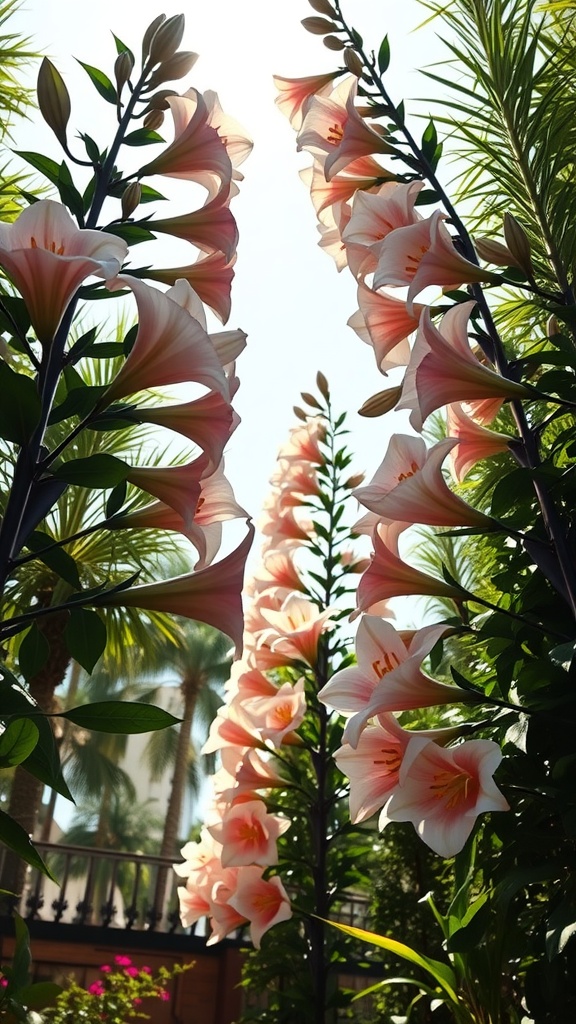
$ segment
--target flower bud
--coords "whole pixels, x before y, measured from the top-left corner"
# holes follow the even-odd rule
[[[161,127],[164,121],[165,116],[162,110],[152,110],[143,118],[143,126],[146,128],[154,131]]]
[[[145,31],[142,42],[142,65],[144,65],[147,57],[149,56],[150,44],[152,39],[159,26],[166,20],[166,15],[162,13],[153,20]]]
[[[123,220],[128,219],[138,206],[141,200],[142,192],[142,187],[139,181],[133,181],[127,186],[122,195],[121,201],[122,217]]]
[[[310,6],[318,13],[326,15],[331,18],[335,16],[336,13],[333,7],[329,2],[329,0],[308,0]]]
[[[329,385],[327,379],[324,374],[319,370],[316,377],[316,384],[319,391],[326,400],[330,399],[329,398]]]
[[[315,409],[321,410],[322,406],[315,397],[311,394],[306,392],[302,392],[301,396],[305,403]]]
[[[344,62],[348,70],[358,78],[359,78],[363,75],[364,69],[362,62],[356,52],[348,46],[344,51],[343,58],[344,58]]]
[[[546,334],[548,338],[552,338],[557,335],[561,333],[559,323],[555,315],[551,315],[548,320],[546,326]]]
[[[504,214],[504,234],[506,243],[515,258],[515,262],[528,276],[532,276],[532,266],[530,244],[528,237],[523,227],[513,215],[508,212]]]
[[[333,22],[320,17],[308,17],[301,21],[302,26],[309,32],[313,34],[323,35],[334,31],[338,31],[338,26]]]
[[[306,423],[308,420],[308,416],[302,408],[294,405],[293,410],[297,418]]]
[[[63,146],[67,147],[66,127],[70,118],[71,108],[69,93],[61,76],[55,67],[48,58],[44,58],[39,69],[37,88],[38,103],[42,116]]]
[[[170,107],[167,101],[169,97],[179,95],[174,89],[163,89],[153,94],[148,100],[148,104],[144,111],[145,114],[152,110],[166,110]]]
[[[338,51],[343,50],[345,46],[344,42],[333,35],[327,35],[323,41],[324,45],[329,49],[334,51]]]
[[[118,94],[120,96],[123,87],[129,79],[133,69],[134,63],[132,56],[126,51],[122,51],[117,57],[114,66],[114,71]]]
[[[475,249],[480,258],[485,261],[500,266],[518,266],[517,261],[508,247],[493,239],[487,238],[474,239]]]
[[[171,58],[176,52],[181,42],[185,25],[185,19],[182,13],[168,18],[159,25],[150,40],[148,57],[150,65],[155,65]]]
[[[362,406],[358,411],[359,415],[366,417],[378,417],[394,409],[400,397],[402,390],[402,385],[382,391],[370,397]]]
[[[348,489],[352,489],[361,485],[365,478],[365,474],[362,472],[350,476],[346,481],[343,486]]]
[[[181,51],[162,63],[152,74],[149,81],[149,87],[154,88],[166,81],[177,80],[187,75],[198,59],[198,54],[187,51]]]

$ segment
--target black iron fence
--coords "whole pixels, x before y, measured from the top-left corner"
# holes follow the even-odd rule
[[[209,932],[205,918],[185,930],[180,923],[177,888],[186,882],[174,873],[172,860],[152,855],[127,853],[69,845],[37,842],[36,846],[56,881],[51,880],[36,868],[28,867],[24,889],[20,898],[13,898],[10,909],[15,909],[27,920],[91,926],[137,932],[154,932],[203,936]],[[361,928],[370,928],[368,917],[369,903],[365,897],[351,894],[331,911],[331,919]],[[0,875],[6,850],[0,851]]]

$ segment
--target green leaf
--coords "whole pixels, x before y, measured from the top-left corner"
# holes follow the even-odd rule
[[[19,914],[14,914],[14,924],[16,940],[11,970],[10,982],[13,988],[19,990],[28,983],[29,979],[31,963],[32,962],[28,929],[23,919]]]
[[[111,224],[106,226],[106,232],[111,233],[124,240],[130,245],[134,245],[147,241],[154,240],[156,236],[148,230],[140,225],[128,223],[119,224]]]
[[[41,401],[33,380],[22,373],[18,373],[11,369],[5,361],[0,360],[0,393],[3,399],[0,403],[0,436],[19,445],[26,445],[39,420],[41,411]]]
[[[438,143],[437,132],[433,120],[430,119],[424,132],[422,138],[422,142],[421,147],[424,155],[429,161],[434,155]]]
[[[38,742],[39,734],[38,728],[31,719],[22,718],[10,721],[5,730],[0,736],[0,769],[10,768],[19,764],[27,758]]]
[[[75,608],[70,611],[70,615],[65,630],[65,638],[68,649],[72,657],[90,674],[93,670],[96,663],[102,654],[106,646],[107,638],[106,626],[97,612],[81,608]]]
[[[109,103],[116,105],[118,100],[117,93],[111,81],[101,70],[79,60],[78,63],[83,67],[99,94]]]
[[[56,880],[34,846],[27,832],[18,823],[2,810],[0,810],[0,841],[12,850],[27,863],[36,868],[56,882]],[[14,961],[13,970],[17,967]]]
[[[43,981],[27,985],[20,989],[18,994],[19,998],[26,1007],[28,1011],[33,1010],[39,1011],[44,1009],[51,1005],[59,994],[63,991],[62,987],[54,982],[48,981]]]
[[[30,151],[17,151],[16,154],[39,171],[53,183],[57,187],[59,182],[60,174],[60,165],[54,160],[47,156]]]
[[[126,52],[131,58],[133,63],[135,64],[135,58],[133,53],[128,46],[121,41],[113,32],[112,34],[115,42],[117,53],[120,54]]]
[[[141,198],[140,200],[141,204],[154,201],[166,201],[168,197],[166,197],[155,189],[148,185],[142,184]]]
[[[60,547],[55,545],[53,538],[41,530],[37,530],[27,538],[26,543],[27,548],[36,555],[46,565],[55,572],[75,589],[80,589],[81,583],[75,559]]]
[[[58,479],[74,485],[93,489],[113,487],[125,480],[130,470],[129,466],[121,460],[111,455],[100,453],[86,458],[70,460],[62,463],[53,471],[53,475]]]
[[[382,41],[378,52],[377,61],[380,75],[384,75],[388,69],[390,62],[390,47],[387,34]]]
[[[126,496],[127,488],[126,481],[123,481],[113,488],[106,503],[105,513],[107,518],[110,518],[120,511],[126,500]]]
[[[333,927],[354,938],[386,950],[422,969],[440,986],[454,1005],[459,1006],[459,999],[456,991],[457,985],[457,979],[450,966],[418,953],[410,947],[396,940],[370,932],[366,930],[330,921],[325,921]]]
[[[59,171],[59,175],[57,187],[63,204],[70,209],[70,210],[79,221],[83,224],[84,208],[83,198],[80,192],[76,189],[69,169],[65,161],[62,161]]]
[[[84,144],[89,160],[94,164],[98,164],[100,160],[100,154],[98,145],[88,134],[80,133],[80,137]]]
[[[45,665],[50,653],[50,646],[45,636],[40,630],[35,622],[27,632],[20,645],[18,653],[19,668],[24,678],[28,680],[36,676]]]
[[[179,723],[180,719],[176,718],[163,709],[155,706],[139,702],[103,701],[79,707],[63,712],[60,716],[83,728],[114,734],[134,734],[160,730]]]
[[[62,402],[52,410],[48,423],[52,425],[74,416],[86,417],[94,408],[98,400],[107,389],[106,385],[98,386],[85,385],[81,387],[75,387],[70,390]]]
[[[128,134],[123,140],[123,144],[130,146],[142,146],[157,143],[161,143],[165,141],[162,136],[153,130],[145,128],[140,128]]]

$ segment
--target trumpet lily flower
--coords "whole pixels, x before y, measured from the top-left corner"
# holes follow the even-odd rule
[[[489,740],[468,740],[455,747],[445,749],[432,743],[426,745],[400,774],[401,785],[396,789],[386,808],[384,824],[390,821],[411,821],[423,841],[438,854],[445,858],[455,856],[463,847],[473,828],[477,815],[490,811],[504,811],[509,809],[509,804],[494,782],[493,775],[503,756],[497,744]]]
[[[127,244],[116,236],[101,231],[78,228],[65,207],[52,200],[41,200],[23,210],[13,224],[0,223],[0,264],[23,298],[35,333],[42,344],[51,343],[67,307],[83,281],[92,275],[108,280],[115,277],[127,255]]]
[[[359,310],[348,320],[348,324],[365,343],[372,345],[379,370],[385,375],[388,369],[407,365],[410,358],[410,347],[406,338],[417,329],[420,315],[424,308],[421,304],[415,304],[411,313],[405,302],[381,291],[376,292],[360,282],[358,289]]]
[[[235,893],[229,899],[230,905],[246,919],[250,921],[250,935],[255,948],[259,949],[263,934],[272,926],[291,917],[292,913],[289,899],[279,876],[275,875],[266,881],[262,877],[263,869],[256,866],[242,868],[238,876],[238,882]]]
[[[228,321],[231,307],[231,285],[234,274],[233,268],[235,257],[229,261],[223,253],[216,252],[200,258],[194,264],[174,268],[139,270],[139,275],[164,284],[173,285],[180,279],[186,280],[202,299],[215,313],[224,324]]]
[[[232,175],[232,165],[224,144],[215,129],[209,123],[209,110],[201,94],[196,89],[191,89],[184,95],[167,97],[174,124],[174,140],[153,160],[140,169],[140,176],[159,174],[206,183],[206,175],[214,174],[223,182],[230,182]]]
[[[276,840],[291,825],[289,820],[267,812],[265,803],[260,800],[251,800],[230,806],[220,823],[208,827],[208,832],[222,845],[221,860],[223,867],[237,867],[255,864],[267,866],[277,863],[278,859]]]
[[[119,275],[109,287],[112,291],[128,286],[135,296],[139,317],[138,330],[134,344],[123,366],[105,393],[103,400],[108,404],[127,395],[153,387],[192,381],[202,384],[211,390],[220,392],[225,398],[229,397],[228,385],[220,362],[209,337],[199,323],[181,306],[167,295],[137,279],[126,275]]]
[[[245,564],[254,536],[254,528],[250,524],[245,538],[235,550],[219,562],[201,570],[156,583],[132,587],[126,590],[95,598],[93,603],[99,606],[133,607],[181,615],[212,626],[228,635],[235,642],[237,658],[241,655],[243,619],[241,595]]]
[[[452,439],[440,442],[428,451],[422,439],[405,435],[394,435],[389,444],[387,454],[370,483],[353,491],[360,503],[377,514],[388,519],[434,526],[466,526],[490,528],[494,525],[492,519],[468,505],[454,494],[445,483],[441,468],[443,461],[456,442]]]
[[[152,423],[174,431],[188,438],[201,447],[207,454],[213,467],[217,467],[221,462],[225,445],[239,422],[239,418],[220,393],[210,392],[209,394],[188,403],[150,408],[138,407],[135,415],[139,421]]]
[[[279,92],[275,101],[281,111],[289,120],[293,128],[297,131],[301,128],[303,117],[313,96],[318,94],[323,95],[330,91],[333,81],[341,72],[338,71],[295,79],[285,78],[281,76],[273,76],[274,83]]]
[[[489,430],[465,414],[461,404],[454,403],[447,406],[447,432],[449,437],[457,439],[457,445],[450,451],[449,460],[454,479],[459,483],[463,481],[469,470],[479,461],[504,451],[509,451],[509,444],[514,439],[507,435]]]

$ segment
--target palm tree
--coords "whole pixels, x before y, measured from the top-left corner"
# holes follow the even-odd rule
[[[218,631],[202,624],[192,622],[186,624],[182,644],[166,646],[164,671],[171,669],[177,673],[177,681],[167,680],[164,685],[179,685],[182,700],[181,711],[182,722],[178,727],[151,735],[147,749],[154,776],[161,774],[169,763],[170,753],[168,744],[172,741],[172,778],[160,850],[160,856],[171,858],[177,855],[183,803],[191,766],[195,761],[196,755],[192,737],[194,723],[200,721],[208,725],[222,700],[218,688],[229,676],[231,660],[230,640]],[[165,895],[167,875],[165,871],[159,873],[154,902],[154,910],[160,915]],[[175,744],[169,734],[177,730],[177,739]]]

